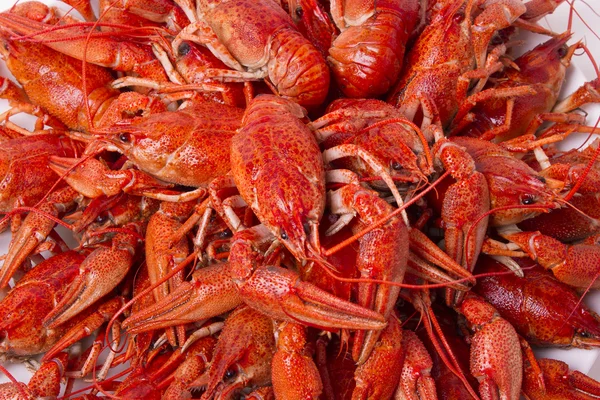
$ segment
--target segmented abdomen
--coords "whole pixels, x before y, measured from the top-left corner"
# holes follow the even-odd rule
[[[329,51],[328,61],[331,65],[333,74],[340,88],[346,96],[358,98],[374,97],[386,93],[397,80],[401,70],[405,50],[405,46],[409,33],[404,22],[398,15],[390,13],[381,13],[359,26],[352,26],[342,32],[334,41]]]
[[[305,107],[317,106],[323,103],[329,90],[330,76],[329,69],[324,59],[318,50],[305,38],[298,32],[291,29],[284,29],[275,33],[271,40],[271,50],[268,65],[268,78],[280,96],[287,98]]]

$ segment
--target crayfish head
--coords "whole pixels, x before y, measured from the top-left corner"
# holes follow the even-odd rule
[[[591,311],[585,311],[586,315],[579,319],[585,319],[589,326],[589,328],[585,327],[581,327],[582,324],[578,321],[578,326],[574,329],[576,329],[572,342],[573,346],[581,348],[597,348],[600,344],[600,332],[598,332],[597,323],[598,325],[598,315]],[[589,323],[589,319],[597,325],[595,326]]]
[[[520,70],[518,74],[529,84],[543,84],[553,88],[557,96],[565,76],[566,70],[576,49],[580,48],[580,42],[570,46],[566,44],[573,34],[567,31],[562,34],[552,38],[519,57],[515,62],[518,66]]]
[[[557,202],[558,196],[557,192],[549,186],[544,178],[520,160],[504,156],[501,164],[493,157],[487,157],[487,159],[477,163],[478,168],[486,177],[490,194],[491,208],[508,207],[497,211],[492,214],[490,222],[494,226],[503,226],[518,223],[526,219],[531,218],[548,209],[561,208],[561,204]],[[539,204],[539,209],[534,207]]]
[[[274,210],[273,214],[275,223],[270,229],[279,240],[298,261],[306,260],[310,253],[317,251],[311,249],[311,244],[315,242],[318,229],[319,218],[322,213],[319,213],[313,209],[301,209],[288,208],[281,210]]]
[[[27,45],[11,39],[10,37],[11,33],[7,30],[0,30],[0,58],[4,60],[8,64],[10,64],[9,68],[16,68],[16,72],[10,71],[17,79],[21,83],[19,72],[24,69],[27,70],[25,62],[21,60],[19,56],[23,56],[27,49]],[[24,60],[27,57],[23,57]]]
[[[31,284],[16,288],[0,304],[0,355],[15,356],[28,356],[47,351],[64,331],[59,328],[56,332],[43,327],[40,322],[46,313],[50,312],[53,306],[53,292],[43,293],[48,289],[46,285]],[[36,304],[35,310],[25,306],[29,304]]]
[[[296,259],[303,260],[307,257],[307,230],[304,229],[304,226],[308,226],[307,222],[302,223],[302,218],[293,218],[276,228],[278,232],[277,233],[278,240],[289,250]]]
[[[0,58],[1,58],[6,61],[9,57],[10,56],[9,47],[9,43],[6,39],[1,33],[0,35]]]
[[[245,387],[252,386],[263,386],[271,381],[271,363],[275,349],[275,342],[273,334],[273,324],[270,318],[247,306],[241,306],[232,312],[227,319],[214,350],[212,362],[207,372],[190,385],[195,386],[205,386],[206,390],[201,399],[216,398],[231,398]]]
[[[257,209],[257,217],[269,230],[290,252],[297,260],[306,260],[309,245],[317,242],[316,238],[320,219],[323,214],[325,205],[325,195],[324,180],[315,179],[313,175],[308,175],[299,170],[273,171],[278,166],[270,165],[265,168],[267,175],[271,170],[278,179],[265,180],[257,182],[256,192],[264,194]]]
[[[146,149],[144,140],[148,139],[156,146],[156,140],[169,131],[169,124],[185,125],[185,118],[178,114],[165,112],[165,105],[153,99],[135,92],[126,92],[121,94],[103,111],[101,119],[95,124],[100,127],[98,134],[115,147],[115,150],[129,156],[135,151],[140,152]]]
[[[128,126],[124,126],[117,125],[105,131],[104,140],[108,143],[104,145],[106,149],[112,151],[117,151],[122,154],[130,155],[133,150],[134,144],[139,140],[139,134],[136,134],[130,130]]]

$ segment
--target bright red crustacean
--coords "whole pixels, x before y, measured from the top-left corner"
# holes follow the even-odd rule
[[[246,111],[241,129],[233,139],[231,161],[233,178],[225,177],[211,189],[213,204],[234,231],[229,259],[232,278],[238,287],[242,297],[247,304],[277,319],[326,328],[383,329],[382,317],[377,313],[338,298],[309,283],[300,281],[299,274],[265,262],[260,249],[271,242],[275,236],[295,258],[301,262],[312,256],[319,257],[318,228],[325,206],[325,177],[321,154],[312,133],[300,120],[304,115],[304,110],[298,105],[290,101],[270,95],[256,97]],[[224,207],[223,202],[215,195],[218,188],[225,188],[235,184],[243,202],[248,204],[262,224],[246,229],[238,218]],[[265,194],[258,199],[257,193]]]
[[[92,374],[93,386],[83,398],[96,400],[100,395],[130,398],[273,398],[392,399],[478,398],[475,389],[479,380],[481,398],[517,399],[521,390],[531,389],[533,398],[592,393],[597,384],[550,362],[537,364],[520,342],[501,311],[469,291],[476,278],[470,273],[481,249],[498,252],[506,264],[517,264],[507,256],[523,255],[516,244],[500,242],[513,233],[511,224],[570,201],[582,171],[588,174],[580,189],[596,196],[598,176],[585,162],[558,164],[547,146],[551,169],[535,148],[539,169],[528,153],[522,158],[535,168],[531,169],[513,153],[527,153],[554,132],[566,136],[575,125],[554,126],[537,141],[529,137],[500,146],[469,138],[443,138],[442,122],[452,125],[453,109],[469,102],[469,91],[478,92],[493,71],[512,64],[505,52],[512,29],[528,26],[545,12],[544,0],[524,4],[519,0],[432,0],[424,13],[433,16],[440,46],[419,46],[424,51],[456,53],[438,70],[423,68],[418,71],[453,87],[452,92],[434,93],[454,104],[438,104],[416,95],[426,122],[421,130],[392,105],[373,99],[340,99],[319,119],[327,104],[324,98],[327,67],[284,15],[310,14],[309,5],[327,9],[327,0],[290,0],[286,11],[273,1],[226,0],[172,1],[125,0],[101,6],[112,17],[122,9],[122,19],[92,23],[35,5],[29,10],[34,21],[60,24],[43,26],[49,32],[6,37],[19,45],[41,45],[52,41],[72,50],[89,41],[91,57],[97,61],[97,45],[107,38],[143,45],[145,55],[152,48],[171,82],[120,73],[111,88],[90,78],[91,93],[69,80],[69,69],[54,69],[79,106],[70,139],[89,143],[86,153],[51,158],[51,166],[70,186],[60,187],[32,209],[13,241],[28,243],[34,256],[8,257],[9,264],[35,265],[44,250],[65,251],[68,247],[53,229],[59,218],[76,233],[84,259],[69,274],[49,302],[41,293],[45,284],[58,285],[53,274],[34,282],[22,280],[9,295],[29,284],[33,296],[24,295],[8,308],[13,312],[35,297],[48,312],[33,312],[11,339],[23,337],[30,348],[49,347],[51,336],[43,321],[62,335],[43,357],[49,359],[95,329],[101,330],[81,358],[75,351],[64,375],[69,378],[64,396],[76,397],[69,384]],[[391,2],[333,1],[333,10],[349,22],[369,24],[401,19]],[[62,126],[40,106],[30,105],[26,92],[1,80],[0,97],[8,97],[12,108],[4,117],[27,111],[38,117],[37,125]],[[434,315],[441,309],[471,345],[471,369],[454,358]],[[0,146],[27,132],[13,120],[0,121]],[[451,298],[452,309],[441,305],[444,296],[424,286],[434,283],[468,294]],[[427,349],[411,330],[416,322],[425,326],[436,350]],[[563,247],[546,240],[535,254],[562,254]],[[445,193],[441,215],[423,191]],[[523,374],[538,384],[546,380],[548,387],[520,386],[520,359],[524,359]],[[194,64],[210,51],[228,62],[205,65]],[[443,361],[451,393],[437,379],[439,358]],[[66,0],[93,20],[85,0]],[[405,298],[414,308],[401,319],[395,314]],[[130,367],[112,378],[105,373],[130,360]],[[96,357],[109,344],[109,361],[99,367]],[[44,274],[50,260],[60,260],[60,254],[32,268]],[[384,79],[366,84],[368,90],[389,83]],[[398,60],[379,72],[395,74]],[[175,22],[183,8],[191,21]],[[309,105],[313,124],[297,101]],[[412,291],[397,302],[400,286]],[[576,102],[593,96],[591,91],[574,97]],[[493,34],[507,24],[512,26],[490,41]],[[73,35],[72,43],[62,43],[65,32]],[[11,386],[10,395],[29,397],[13,391],[25,385]],[[284,96],[261,95],[268,88]],[[222,104],[248,105],[246,111]],[[447,273],[431,269],[431,265],[446,267]],[[88,64],[82,70],[94,73],[98,69]],[[412,9],[419,2],[410,0],[403,4]],[[378,38],[357,37],[358,44]],[[447,180],[440,185],[436,179],[442,172]],[[347,25],[340,37],[356,30]],[[146,72],[153,75],[154,56]],[[205,86],[218,92],[198,93]],[[126,94],[113,89],[127,87]]]
[[[470,136],[500,142],[517,137],[536,128],[546,119],[559,118],[559,113],[551,113],[557,101],[567,69],[576,50],[580,47],[580,42],[567,47],[566,43],[571,37],[571,33],[567,32],[547,41],[514,60],[514,66],[509,67],[499,76],[495,76],[497,83],[472,96],[460,110],[453,123],[456,128],[451,130],[452,135]],[[575,104],[562,112],[571,111],[582,104]],[[528,94],[518,94],[517,89],[528,89]],[[515,95],[510,95],[511,89]]]
[[[0,346],[0,353],[10,356],[23,356],[39,354],[51,348],[69,328],[68,324],[50,329],[42,324],[42,320],[53,310],[56,303],[62,296],[70,283],[79,275],[79,267],[85,258],[85,253],[70,251],[53,257],[41,263],[24,276],[5,298],[1,301]],[[29,312],[21,313],[28,308],[27,304],[36,304],[35,308],[29,308]]]
[[[402,69],[406,46],[416,27],[420,25],[422,1],[414,0],[403,1],[395,0],[387,0],[374,2],[358,0],[332,0],[331,5],[331,12],[334,21],[341,32],[332,42],[327,59],[331,66],[333,75],[344,95],[354,98],[368,98],[385,94],[396,82]]]
[[[474,290],[497,308],[501,315],[514,325],[520,334],[533,344],[545,346],[550,345],[564,347],[591,347],[600,345],[600,320],[596,313],[590,310],[585,305],[580,304],[579,297],[571,288],[553,278],[550,273],[545,271],[530,260],[525,260],[520,264],[526,267],[536,267],[524,271],[525,277],[518,277],[512,274],[485,277],[480,279]],[[487,257],[482,257],[477,267],[477,271],[481,273],[492,272],[500,272],[506,270],[501,264]],[[556,302],[557,297],[561,299],[560,303]]]
[[[183,40],[191,40],[204,44],[232,70],[212,69],[205,71],[205,78],[230,82],[266,79],[273,91],[284,98],[292,100],[306,107],[315,107],[323,102],[329,89],[330,73],[323,57],[315,47],[298,32],[291,19],[276,1],[270,0],[259,2],[245,1],[231,1],[197,0],[197,11],[191,3],[178,0],[180,4],[192,22],[178,37]],[[178,45],[177,39],[173,44]]]
[[[494,54],[487,55],[488,44],[496,29],[507,27],[517,18],[527,10],[520,0],[500,2],[483,2],[475,0],[467,1],[450,1],[438,2],[440,7],[416,42],[412,50],[408,53],[404,68],[397,84],[388,95],[388,102],[399,107],[401,112],[411,119],[415,117],[419,108],[423,107],[423,115],[429,118],[436,114],[444,128],[450,124],[462,103],[466,99],[470,80],[474,78],[482,78],[491,74],[501,67],[498,63],[487,64],[486,59]],[[486,9],[477,15],[478,5],[486,5]],[[478,74],[473,72],[478,67]]]

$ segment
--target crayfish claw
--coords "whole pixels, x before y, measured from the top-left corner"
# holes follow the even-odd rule
[[[233,282],[229,276],[229,263],[223,263],[197,270],[193,275],[191,282],[184,282],[168,295],[153,305],[132,315],[123,322],[123,326],[133,333],[139,333],[157,329],[161,329],[185,323],[189,323],[213,317],[229,311],[241,304],[241,299]]]
[[[115,288],[125,276],[133,263],[137,238],[133,233],[119,233],[114,237],[110,248],[97,248],[84,261],[80,267],[78,276],[74,279],[61,300],[52,311],[46,317],[43,322],[45,327],[53,328],[65,322],[88,307]]]
[[[240,288],[240,292],[245,302],[259,311],[276,319],[299,323],[327,330],[334,329],[367,329],[382,330],[386,325],[385,318],[379,313],[353,303],[341,299],[309,283],[301,281],[297,274],[289,270],[274,266],[266,266],[257,269],[253,274]]]
[[[550,359],[538,359],[538,363],[542,370],[545,387],[541,387],[537,382],[534,370],[530,364],[526,363],[524,370],[524,375],[523,390],[527,397],[533,400],[539,399],[580,398],[595,398],[600,395],[600,383],[578,371],[571,371],[566,363],[558,360]]]
[[[55,222],[47,216],[57,217],[61,211],[69,208],[74,205],[78,195],[73,189],[66,187],[50,194],[45,202],[40,205],[39,212],[32,212],[28,214],[21,226],[14,236],[9,247],[8,253],[0,270],[0,287],[6,286],[13,275],[19,267],[35,250],[46,238],[55,226]]]
[[[4,263],[0,271],[0,287],[5,287],[19,267],[35,249],[45,238],[44,229],[37,229],[30,223],[31,219],[27,220],[17,232],[10,245],[8,253],[4,259]],[[52,229],[54,223],[42,217],[41,219]]]

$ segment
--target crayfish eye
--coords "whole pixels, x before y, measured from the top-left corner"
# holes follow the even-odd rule
[[[398,171],[402,169],[402,165],[398,162],[397,161],[393,161],[391,165],[392,169],[396,171]]]
[[[503,43],[503,38],[498,35],[494,35],[490,42],[491,44],[495,46],[499,45]]]
[[[224,377],[226,379],[230,379],[236,376],[236,371],[229,369],[225,372]]]
[[[295,13],[298,19],[302,18],[303,14],[303,10],[301,6],[298,6],[297,8],[296,6]]]
[[[310,228],[311,228],[309,223],[307,222],[303,224],[303,229],[306,235],[309,235],[311,230]]]
[[[281,232],[280,236],[282,240],[286,240],[288,239],[288,235],[284,232],[286,231],[281,231]]]
[[[535,198],[531,195],[526,195],[522,197],[521,202],[524,205],[529,205],[534,203],[535,202]]]
[[[568,52],[568,50],[567,46],[564,46],[564,45],[559,48],[558,48],[557,52],[559,57],[562,58],[566,56]]]
[[[189,44],[185,42],[183,42],[178,48],[178,55],[180,56],[184,56],[188,54],[190,52],[191,48]]]
[[[456,13],[453,17],[454,22],[458,24],[460,24],[465,18],[465,14],[463,13]]]
[[[119,135],[119,140],[124,143],[129,143],[131,140],[130,134],[125,132]]]
[[[96,221],[98,223],[103,223],[107,220],[107,216],[101,214],[97,216]]]

